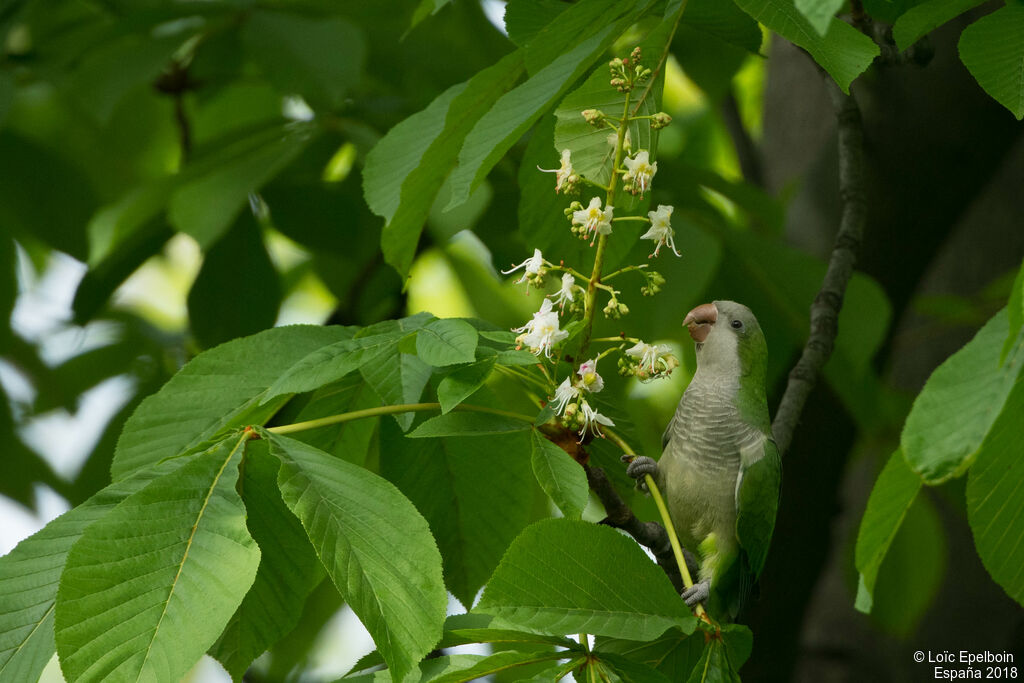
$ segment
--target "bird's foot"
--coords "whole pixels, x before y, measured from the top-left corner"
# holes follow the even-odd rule
[[[704,580],[693,585],[682,592],[681,596],[686,603],[691,609],[695,609],[697,605],[706,602],[710,595],[710,581]]]
[[[630,461],[625,454],[622,458],[623,462],[628,462],[627,475],[636,480],[638,489],[647,492],[647,486],[645,480],[646,475],[656,476],[658,469],[657,462],[651,458],[646,456],[637,456]]]

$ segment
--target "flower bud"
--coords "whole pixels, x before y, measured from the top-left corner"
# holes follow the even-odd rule
[[[599,129],[605,127],[604,113],[602,111],[595,109],[588,109],[581,112],[584,118],[587,123],[594,126]]]
[[[666,127],[671,123],[672,117],[664,112],[659,112],[652,116],[651,123],[652,128],[659,129]]]

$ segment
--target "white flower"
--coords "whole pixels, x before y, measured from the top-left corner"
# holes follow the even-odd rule
[[[575,277],[569,273],[565,273],[562,277],[561,286],[560,290],[556,293],[548,296],[555,296],[554,303],[558,304],[561,310],[566,302],[572,302],[574,298],[573,290],[575,285]]]
[[[509,274],[525,267],[524,276],[515,282],[518,284],[524,282],[532,275],[537,275],[544,264],[544,260],[542,256],[541,250],[535,248],[533,256],[527,259],[523,262],[506,271],[500,271],[504,274]]]
[[[538,166],[538,170],[545,172],[551,172],[556,174],[556,193],[561,192],[564,186],[568,193],[578,181],[578,177],[573,168],[570,158],[571,154],[569,149],[564,149],[561,153],[561,159],[560,168],[556,169],[543,169]]]
[[[596,359],[592,359],[581,364],[577,372],[581,379],[580,384],[582,388],[594,393],[600,392],[604,387],[603,378],[596,372]]]
[[[649,160],[649,154],[647,150],[641,150],[632,158],[626,158],[623,162],[627,169],[627,172],[623,178],[625,182],[632,185],[633,193],[638,194],[642,196],[650,187],[651,182],[657,171],[657,162],[651,164]]]
[[[552,310],[552,302],[545,297],[539,310],[527,324],[519,328],[514,328],[513,331],[523,333],[516,339],[518,343],[529,348],[534,354],[538,355],[543,351],[546,357],[550,357],[550,351],[552,346],[568,337],[568,332],[559,329],[558,314]]]
[[[669,364],[662,359],[671,353],[671,347],[665,344],[651,345],[640,340],[636,345],[624,352],[629,356],[640,359],[640,365],[641,369],[646,368],[652,375],[659,371],[655,367],[659,360],[666,370]]]
[[[561,415],[565,410],[566,406],[578,396],[580,392],[577,388],[573,387],[568,376],[556,390],[554,398],[552,400],[552,407],[557,415]]]
[[[600,197],[593,197],[587,208],[575,211],[572,215],[572,224],[584,226],[584,234],[588,235],[592,232],[609,235],[612,231],[611,221],[613,217],[613,207],[609,205],[602,210]]]
[[[579,431],[581,443],[588,430],[594,435],[600,437],[604,437],[598,425],[614,426],[614,422],[593,409],[586,400],[582,400],[580,404],[580,408],[583,414],[583,425]]]
[[[659,205],[657,211],[653,211],[647,212],[651,222],[651,227],[645,234],[641,236],[641,239],[649,239],[656,242],[655,250],[651,257],[657,257],[661,247],[667,245],[673,252],[676,256],[680,256],[675,247],[674,242],[674,231],[670,225],[670,218],[674,207],[665,205]]]

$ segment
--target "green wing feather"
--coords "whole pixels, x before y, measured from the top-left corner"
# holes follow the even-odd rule
[[[776,445],[769,437],[763,442],[763,456],[746,465],[741,466],[740,482],[737,491],[737,517],[736,528],[737,538],[745,557],[747,567],[754,580],[762,571],[774,528],[781,486],[781,458]]]

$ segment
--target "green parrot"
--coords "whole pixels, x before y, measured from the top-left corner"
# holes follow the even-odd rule
[[[641,456],[632,460],[627,473],[642,483],[645,475],[650,473],[665,496],[671,519],[682,544],[697,560],[700,569],[693,586],[681,594],[691,608],[703,602],[715,616],[735,618],[764,565],[774,527],[781,483],[781,457],[773,440],[765,390],[767,354],[766,340],[755,317],[747,307],[731,301],[717,301],[699,306],[688,313],[683,323],[696,343],[697,370],[664,433],[661,461]]]

